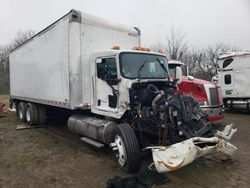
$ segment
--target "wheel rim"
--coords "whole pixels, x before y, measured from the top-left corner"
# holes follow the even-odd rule
[[[26,111],[26,118],[27,122],[30,122],[31,118],[31,112],[29,106]]]
[[[122,166],[124,166],[126,163],[126,158],[125,147],[121,137],[118,135],[116,135],[115,138],[115,142],[118,149],[118,153],[117,155],[119,164]]]

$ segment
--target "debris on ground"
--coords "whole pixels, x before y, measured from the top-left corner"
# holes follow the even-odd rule
[[[12,112],[16,112],[16,109],[14,108],[9,108],[8,111]]]
[[[128,177],[125,177],[115,176],[111,179],[108,180],[106,188],[149,188],[156,184],[157,185],[162,184],[170,180],[169,179],[165,174],[159,174],[157,171],[153,170],[147,170],[146,172],[136,175]]]
[[[30,126],[26,124],[18,124],[16,128],[16,130],[30,129],[37,128],[42,128],[46,126],[44,125]]]
[[[223,131],[218,131],[214,137],[207,138],[203,137],[194,137],[189,139],[182,142],[177,143],[167,147],[163,146],[158,146],[148,147],[145,149],[151,149],[153,157],[155,167],[159,173],[163,173],[176,170],[187,165],[191,163],[196,159],[204,156],[210,154],[216,154],[220,153],[224,154],[228,158],[232,158],[237,150],[237,147],[228,142],[228,141],[238,129],[233,128],[233,123],[225,127]]]

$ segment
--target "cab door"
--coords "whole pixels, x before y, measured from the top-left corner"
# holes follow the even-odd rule
[[[107,112],[112,112],[114,113],[118,111],[118,81],[116,59],[115,57],[106,57],[104,58],[98,58],[96,62],[96,69],[95,84],[94,99],[95,109],[99,111]],[[101,112],[99,113],[102,114]]]

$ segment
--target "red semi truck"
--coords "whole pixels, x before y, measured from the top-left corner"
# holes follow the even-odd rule
[[[189,76],[187,72],[186,76],[182,76],[182,81],[178,86],[178,90],[182,92],[182,93],[186,95],[190,95],[191,94],[199,104],[201,108],[209,117],[209,121],[217,121],[224,118],[224,116],[222,112],[223,106],[223,102],[222,98],[221,87],[220,87],[212,82],[195,78],[193,76]],[[175,77],[175,73],[176,67],[180,67],[185,68],[185,64],[182,62],[174,60],[170,60],[168,61],[169,67],[169,71],[171,76]]]

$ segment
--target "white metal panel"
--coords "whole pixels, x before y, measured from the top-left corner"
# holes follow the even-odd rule
[[[81,13],[81,23],[88,25],[96,26],[99,27],[109,29],[114,31],[118,31],[126,33],[129,33],[129,35],[138,36],[138,32],[135,28],[128,26],[127,26],[123,24],[116,23],[109,20],[108,20],[98,17],[82,12]]]
[[[249,78],[250,72],[250,56],[248,55],[244,55],[240,55],[231,57],[228,58],[233,58],[233,59],[232,63],[227,66],[224,71],[222,70],[218,72],[219,83],[220,87],[221,85],[223,98],[233,97],[244,98],[249,98],[250,96],[250,89],[249,91],[250,86],[250,82]],[[225,84],[225,75],[228,75],[227,74],[231,75],[231,84]],[[219,67],[222,68],[223,63],[225,59],[221,59],[218,63]]]
[[[223,69],[227,70],[231,69],[235,70],[250,69],[250,55],[239,55],[241,56],[229,57],[228,59],[232,58],[233,59],[232,63],[228,65],[228,66]],[[223,63],[227,58],[223,59],[222,59],[218,61],[218,65],[221,70],[224,70],[222,69],[223,67]]]
[[[14,51],[10,55],[10,92],[12,96],[24,97],[28,98],[46,100],[68,103],[69,99],[69,76],[68,53],[68,28],[69,20],[67,16],[54,25],[43,32],[36,36],[30,41]]]
[[[71,22],[69,25],[69,78],[70,86],[69,84],[70,99],[71,109],[82,107],[83,107],[82,100],[82,76],[81,53],[81,49],[80,28],[80,24],[77,22]]]
[[[249,77],[250,73],[250,69],[248,68],[249,69],[245,69],[233,71],[234,82],[234,86],[233,90],[234,90],[232,97],[239,97],[246,98],[250,98],[250,82]]]
[[[242,56],[250,55],[250,52],[230,52],[225,54],[224,54],[219,57],[219,59],[223,59],[230,58],[235,56],[239,56],[237,57]]]

